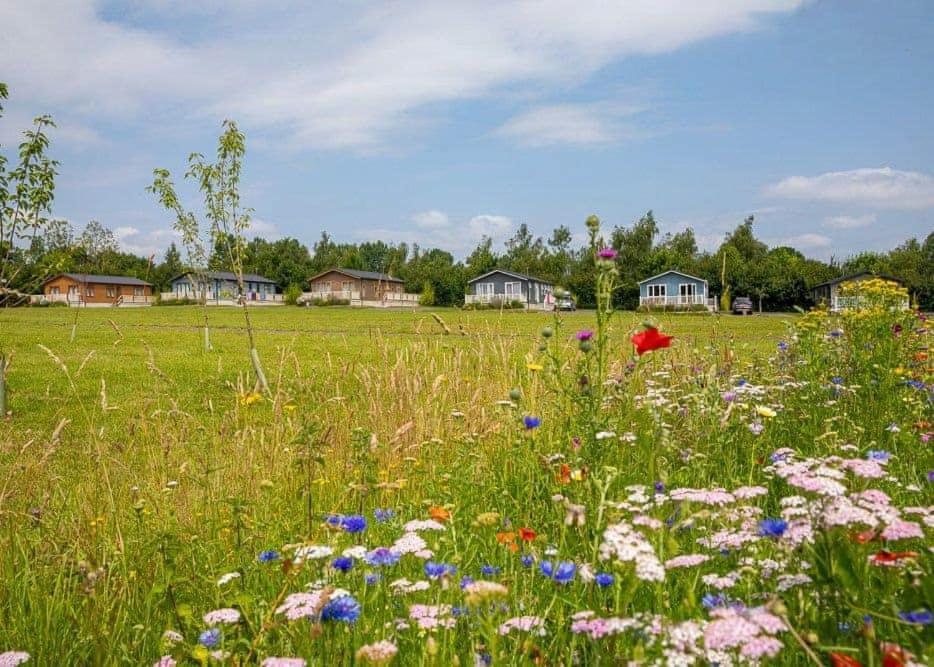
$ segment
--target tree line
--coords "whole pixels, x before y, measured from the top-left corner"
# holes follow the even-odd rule
[[[821,262],[787,246],[770,247],[755,237],[753,216],[739,223],[714,252],[699,250],[693,230],[662,234],[651,210],[632,225],[614,227],[604,242],[618,251],[617,264],[621,286],[615,297],[617,307],[630,309],[638,306],[638,281],[672,268],[707,280],[711,294],[751,297],[762,310],[778,311],[811,305],[809,289],[822,282],[862,270],[902,278],[914,298],[923,308],[934,308],[934,231],[922,240],[911,238],[886,253],[863,252],[840,261]],[[243,270],[273,279],[281,290],[308,289],[308,279],[315,274],[336,267],[388,273],[405,281],[407,291],[431,293],[435,306],[461,305],[469,280],[497,267],[535,276],[569,289],[583,308],[595,304],[594,261],[588,247],[574,247],[570,228],[559,225],[548,238],[536,237],[525,223],[498,249],[487,236],[460,262],[446,250],[380,241],[353,243],[335,241],[326,231],[310,248],[295,238],[269,240],[259,237],[250,239],[243,248]],[[113,231],[93,220],[78,233],[66,220],[51,220],[42,234],[31,239],[29,245],[11,249],[11,261],[19,266],[12,287],[26,291],[57,272],[69,272],[132,276],[150,281],[161,291],[168,290],[170,280],[187,269],[174,241],[160,257],[145,257],[123,251]],[[217,238],[211,251],[207,268],[213,270],[229,269],[224,239]]]

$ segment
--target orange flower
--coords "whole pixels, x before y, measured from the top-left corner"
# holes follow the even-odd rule
[[[862,531],[864,532],[855,533],[850,535],[850,541],[860,544],[864,544],[874,539],[875,537],[875,532],[872,530]]]
[[[506,532],[500,532],[496,533],[496,540],[501,544],[510,544],[514,543],[516,537],[516,533],[512,531]]]
[[[556,481],[560,484],[569,484],[571,480],[571,467],[567,464],[561,464],[559,473],[556,476]]]
[[[830,653],[829,656],[833,667],[862,667],[862,664],[854,658],[848,655],[840,653]]]
[[[520,539],[524,541],[529,542],[533,541],[537,536],[536,532],[529,528],[522,527],[518,529]]]
[[[432,506],[428,512],[430,517],[435,520],[441,522],[445,522],[450,519],[451,515],[449,511],[442,507],[436,506]]]

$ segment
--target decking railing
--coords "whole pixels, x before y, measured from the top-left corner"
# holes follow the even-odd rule
[[[716,311],[717,307],[717,303],[715,298],[709,298],[703,295],[678,295],[674,296],[652,296],[644,297],[640,296],[639,302],[640,306],[649,307],[682,307],[703,306],[712,311]]]
[[[841,312],[849,310],[857,310],[864,307],[871,301],[862,296],[855,295],[851,296],[835,296],[831,301],[831,312]],[[908,297],[896,304],[892,304],[892,310],[908,310],[910,306]]]

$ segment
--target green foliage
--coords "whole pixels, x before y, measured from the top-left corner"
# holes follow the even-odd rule
[[[430,281],[426,281],[422,289],[422,291],[419,297],[419,305],[428,307],[436,305],[435,300],[434,286]]]
[[[303,291],[301,285],[296,283],[292,283],[283,291],[284,301],[285,305],[297,305]]]

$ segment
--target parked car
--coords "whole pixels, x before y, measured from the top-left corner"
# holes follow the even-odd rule
[[[576,305],[572,297],[568,296],[560,296],[556,298],[555,303],[554,309],[557,311],[572,311],[576,310]]]
[[[733,300],[732,309],[733,314],[742,315],[749,315],[753,314],[753,303],[750,297],[738,297]]]

